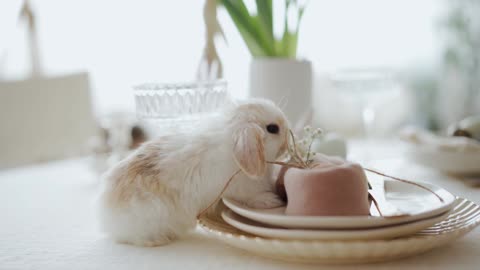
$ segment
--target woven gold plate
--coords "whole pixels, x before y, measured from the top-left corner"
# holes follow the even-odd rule
[[[199,220],[199,226],[212,236],[230,245],[253,253],[262,256],[281,260],[310,263],[347,264],[376,262],[397,259],[423,253],[451,242],[467,233],[480,224],[480,206],[466,199],[457,198],[456,205],[445,220],[434,225],[413,235],[389,240],[347,241],[315,241],[293,240],[283,240],[264,238],[245,233],[225,223],[219,215],[225,206],[221,205],[214,212]]]

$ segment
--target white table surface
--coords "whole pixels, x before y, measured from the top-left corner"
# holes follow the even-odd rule
[[[295,264],[261,258],[249,253],[225,245],[197,231],[184,239],[163,247],[147,248],[118,244],[103,236],[97,229],[94,201],[99,181],[90,169],[87,159],[75,159],[0,171],[0,218],[0,269],[192,269],[382,269],[480,269],[480,229],[476,229],[459,240],[449,245],[418,256],[390,262],[355,266],[328,266]],[[449,190],[453,193],[479,203],[480,199],[480,188],[473,188],[459,180],[428,169],[413,165],[402,159],[401,147],[395,142],[375,143],[367,157],[383,158],[381,161],[372,162],[368,165],[405,178],[432,182]],[[364,156],[365,143],[357,142],[351,145],[351,158],[358,159]]]

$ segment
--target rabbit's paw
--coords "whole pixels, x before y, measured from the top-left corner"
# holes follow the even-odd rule
[[[251,207],[252,208],[264,209],[280,207],[285,205],[285,202],[276,194],[272,192],[264,192],[254,196],[252,199],[247,202],[247,206]]]

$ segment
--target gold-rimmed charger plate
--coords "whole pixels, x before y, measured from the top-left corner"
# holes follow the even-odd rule
[[[480,206],[466,199],[457,198],[456,205],[446,219],[413,235],[387,240],[367,240],[345,241],[333,240],[329,241],[289,240],[284,240],[265,238],[246,233],[234,228],[223,221],[220,215],[225,206],[219,205],[215,212],[209,214],[199,220],[199,226],[212,236],[230,245],[253,253],[262,256],[281,260],[310,263],[346,264],[363,263],[386,261],[419,254],[451,242],[467,233],[480,224]]]

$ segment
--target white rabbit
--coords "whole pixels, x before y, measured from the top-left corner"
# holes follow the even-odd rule
[[[235,105],[217,118],[188,133],[165,135],[144,144],[136,151],[107,172],[102,180],[104,188],[100,197],[100,218],[104,230],[117,241],[136,245],[149,246],[163,245],[180,236],[196,226],[196,215],[215,200],[231,176],[241,168],[241,172],[236,176],[224,195],[240,201],[253,207],[262,208],[275,207],[284,203],[273,192],[274,188],[268,173],[270,166],[266,161],[273,161],[286,150],[287,145],[288,123],[282,111],[270,101],[259,99],[253,99]]]

